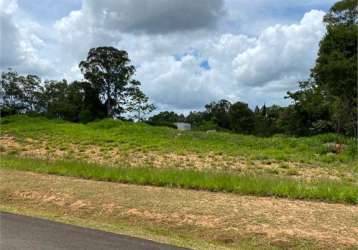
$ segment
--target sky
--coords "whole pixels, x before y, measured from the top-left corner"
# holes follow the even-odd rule
[[[147,0],[0,0],[0,71],[10,68],[22,74],[36,74],[45,79],[60,79],[77,80],[84,79],[78,67],[79,62],[85,59],[90,48],[102,46],[112,46],[128,52],[132,63],[137,69],[134,78],[141,81],[143,91],[160,110],[172,110],[186,113],[190,110],[200,110],[209,102],[225,98],[231,102],[242,101],[252,106],[267,104],[287,105],[290,101],[284,98],[287,92],[297,89],[298,81],[307,79],[317,56],[319,42],[325,34],[325,26],[322,19],[335,0]]]

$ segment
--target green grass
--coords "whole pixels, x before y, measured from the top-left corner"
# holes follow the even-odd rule
[[[121,152],[134,151],[146,151],[167,153],[172,152],[179,154],[193,153],[202,154],[212,153],[231,156],[241,156],[247,159],[258,160],[266,160],[271,159],[281,161],[290,161],[311,164],[337,166],[342,164],[352,166],[358,172],[357,142],[353,139],[335,134],[326,134],[310,137],[297,138],[284,136],[275,136],[268,138],[262,138],[253,136],[219,132],[215,133],[209,133],[193,131],[183,132],[174,129],[163,127],[155,127],[144,124],[110,120],[108,119],[86,124],[79,124],[56,120],[50,120],[42,117],[10,116],[1,119],[1,133],[14,135],[19,139],[27,137],[48,141],[57,147],[59,146],[64,149],[71,143],[81,146],[96,145],[103,147],[118,148]],[[327,143],[336,142],[345,144],[346,148],[339,154],[331,153]]]
[[[163,169],[141,168],[114,168],[77,162],[61,161],[51,162],[43,160],[26,158],[21,158],[14,156],[3,156],[0,164],[1,168],[67,176],[103,181],[105,181],[171,187],[178,187],[182,188],[235,193],[262,196],[271,196],[298,199],[320,200],[322,201],[358,204],[358,186],[347,182],[317,179],[313,181],[306,181],[289,178],[284,178],[261,175],[237,174],[230,172],[206,172],[191,170]]]

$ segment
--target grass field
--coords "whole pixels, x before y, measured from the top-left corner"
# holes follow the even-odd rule
[[[46,146],[50,149],[58,149],[62,151],[67,151],[68,154],[86,151],[91,146],[97,146],[109,153],[116,149],[120,152],[138,153],[145,152],[168,153],[198,155],[198,157],[208,154],[216,156],[238,156],[252,160],[271,160],[323,165],[328,164],[335,165],[357,163],[357,143],[352,139],[333,134],[328,134],[311,137],[297,138],[282,136],[276,136],[268,138],[260,138],[253,136],[225,133],[187,132],[181,132],[174,129],[162,127],[153,127],[149,125],[110,120],[105,120],[84,124],[78,124],[55,120],[50,120],[43,118],[33,118],[25,116],[13,116],[0,119],[2,134],[8,134],[16,136],[19,140],[29,138],[37,140],[41,143],[46,142]],[[345,148],[338,154],[333,153],[328,143],[342,143]],[[74,145],[79,148],[70,148]]]
[[[265,138],[225,133],[184,132],[173,129],[119,121],[104,120],[87,124],[77,124],[39,117],[13,116],[1,119],[1,135],[2,167],[109,181],[124,182],[162,186],[170,186],[217,191],[222,191],[258,195],[321,200],[354,203],[358,203],[358,179],[357,146],[353,139],[331,134],[302,138],[295,138],[280,136]],[[331,145],[340,145],[341,148],[339,152],[333,150]]]
[[[196,198],[187,204],[193,210],[183,207],[183,227],[171,227],[169,222],[147,213],[145,208],[157,209],[157,200],[131,198],[141,204],[141,214],[147,215],[145,226],[151,233],[145,233],[145,239],[159,233],[162,240],[164,231],[169,230],[173,234],[164,236],[166,242],[180,245],[192,236],[193,245],[183,245],[200,249],[210,249],[204,242],[208,240],[203,236],[209,233],[214,240],[215,249],[240,247],[244,249],[261,248],[273,249],[291,247],[299,249],[344,248],[358,245],[358,239],[352,236],[348,239],[342,237],[330,227],[337,227],[341,233],[348,228],[358,233],[357,218],[351,215],[358,207],[358,168],[357,141],[340,135],[328,134],[310,137],[296,138],[279,135],[268,138],[217,132],[178,131],[174,129],[120,121],[105,120],[84,124],[78,124],[38,117],[12,116],[1,119],[0,151],[1,155],[0,170],[4,178],[1,183],[3,205],[0,209],[44,217],[59,218],[64,222],[70,218],[78,224],[97,226],[96,216],[108,222],[115,218],[115,214],[102,215],[100,206],[93,210],[74,210],[66,205],[48,204],[47,190],[59,189],[57,194],[63,195],[75,185],[76,189],[71,196],[83,191],[84,196],[91,191],[91,204],[95,203],[97,195],[114,195],[115,191],[110,189],[102,190],[100,186],[122,185],[123,183],[141,185],[143,189],[138,186],[130,185],[126,188],[127,195],[141,188],[141,197],[152,197],[149,192],[162,186],[162,192],[168,192],[175,197],[182,193]],[[220,234],[221,224],[212,228],[203,222],[204,227],[189,223],[193,214],[200,215],[202,209],[214,202],[218,209],[215,213],[217,221],[222,216],[219,208],[227,206],[226,195],[233,195],[238,203],[234,210],[227,210],[227,216],[234,216],[225,223],[228,232]],[[132,214],[122,216],[111,229],[126,226],[126,230],[134,227],[139,228],[144,225],[133,225],[132,220],[137,220],[139,215],[137,210]],[[349,215],[344,221],[328,222],[317,229],[315,225],[325,219],[320,217],[323,211],[336,217],[343,212]],[[300,209],[309,204],[308,200],[327,202],[317,206],[311,206],[309,211],[304,210],[299,222],[302,227],[294,230],[293,220],[295,216],[301,216]],[[288,210],[282,222],[276,225],[277,215],[267,218],[262,214],[275,214],[277,210],[285,210],[286,205]],[[159,200],[164,204],[161,211],[168,218],[169,203],[174,202],[169,195]],[[255,202],[260,203],[263,199],[271,199],[268,208],[258,216],[255,211],[260,209]],[[240,228],[235,221],[244,223],[249,211],[253,212],[251,221],[247,222],[247,228]],[[272,239],[267,228],[274,231],[284,225],[287,231],[277,233]],[[44,178],[63,182],[63,188],[50,182],[39,182]],[[96,186],[81,191],[78,181]],[[44,200],[37,204],[37,193],[44,189]],[[250,204],[245,215],[238,217],[246,203]],[[201,192],[208,200],[197,197],[194,192]],[[26,191],[31,197],[16,197]],[[314,216],[312,223],[308,225],[307,216]],[[248,199],[240,200],[242,195],[253,195]],[[174,234],[184,238],[176,242]],[[325,240],[327,235],[331,238],[329,244]],[[108,230],[105,224],[97,227]],[[290,211],[292,207],[296,209],[294,213]],[[277,199],[279,197],[290,200]],[[307,201],[294,201],[298,199]]]

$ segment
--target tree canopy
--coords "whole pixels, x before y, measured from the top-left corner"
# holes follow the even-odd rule
[[[101,101],[103,102],[106,108],[106,117],[119,117],[126,112],[127,104],[131,103],[129,109],[133,110],[133,104],[141,105],[141,110],[153,109],[153,106],[147,104],[148,100],[139,88],[140,82],[132,79],[135,72],[135,67],[130,64],[130,60],[126,51],[117,49],[112,47],[98,47],[90,50],[86,60],[80,62],[79,66],[85,78],[97,92]]]

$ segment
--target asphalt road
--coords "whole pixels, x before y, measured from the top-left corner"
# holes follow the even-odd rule
[[[46,220],[6,213],[0,213],[0,250],[6,250],[24,249],[31,250],[41,250],[74,249],[78,250],[82,249],[91,250],[109,249],[126,250],[175,250],[184,249],[176,247],[162,244],[151,241],[110,233],[59,223]]]

